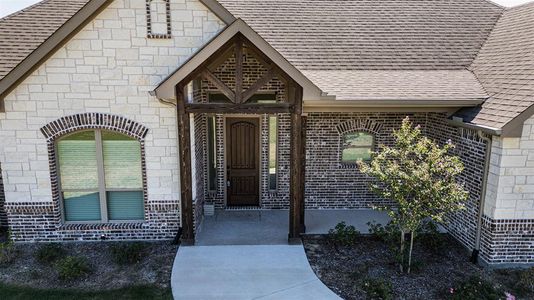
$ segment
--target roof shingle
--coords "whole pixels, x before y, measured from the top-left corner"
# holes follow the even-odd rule
[[[484,0],[294,0],[219,0],[219,2],[235,16],[243,19],[287,59],[298,68],[308,70],[419,70],[464,69],[469,66],[502,13],[503,8]]]
[[[421,100],[434,101],[487,99],[487,95],[473,73],[467,70],[459,70],[437,71],[430,70],[424,71],[323,71],[307,70],[302,73],[308,77],[321,89],[335,95],[337,100]]]
[[[49,37],[88,2],[89,0],[45,0],[25,9],[0,19],[0,80],[12,70],[31,53],[37,48]]]
[[[475,124],[498,128],[502,127],[534,104],[534,2],[507,10],[499,21],[471,67],[490,97],[481,107],[462,111],[459,115],[463,117],[465,121],[470,121]]]

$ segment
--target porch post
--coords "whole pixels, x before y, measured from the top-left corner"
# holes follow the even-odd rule
[[[301,173],[302,171],[300,182],[300,191],[301,195],[300,208],[300,215],[301,233],[306,233],[305,218],[305,191],[306,167],[306,142],[307,134],[306,136],[307,126],[307,116],[303,114],[302,118],[301,137],[302,135],[301,152]]]
[[[300,239],[300,235],[303,231],[304,223],[303,215],[304,201],[304,195],[303,191],[304,185],[304,177],[303,142],[302,129],[303,131],[302,106],[302,88],[297,86],[294,90],[294,104],[294,108],[291,117],[292,124],[291,129],[291,152],[290,173],[291,171],[290,187],[289,238],[290,242]]]
[[[193,211],[192,190],[191,152],[190,127],[190,117],[185,108],[183,88],[176,86],[177,112],[177,119],[179,146],[179,156],[181,197],[181,213],[182,235],[181,240],[183,244],[190,245],[194,244],[195,235],[194,234]]]

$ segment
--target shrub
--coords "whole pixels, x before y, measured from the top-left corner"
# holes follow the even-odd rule
[[[457,179],[464,169],[463,164],[459,157],[453,155],[452,150],[455,146],[449,141],[442,147],[424,135],[420,126],[414,126],[408,117],[403,120],[401,128],[393,131],[395,146],[380,146],[379,152],[373,152],[371,162],[358,161],[360,172],[374,179],[370,186],[371,190],[381,197],[392,201],[394,203],[375,208],[387,212],[392,221],[398,228],[400,232],[398,241],[401,255],[400,271],[410,273],[414,242],[417,231],[424,221],[429,219],[439,222],[446,222],[445,215],[464,209],[468,197],[468,193]],[[404,258],[406,252],[407,259]]]
[[[391,283],[379,278],[368,278],[363,280],[362,284],[362,288],[366,294],[368,299],[389,300],[393,299],[393,294],[392,287]]]
[[[8,238],[8,240],[4,242],[0,243],[0,265],[7,265],[13,263],[18,256],[18,251],[15,247],[13,242]]]
[[[419,240],[423,247],[429,250],[438,251],[444,247],[445,243],[445,235],[438,230],[438,226],[432,221],[426,221],[420,228],[417,234],[420,237]]]
[[[336,225],[334,229],[330,229],[328,234],[330,239],[337,245],[351,246],[355,244],[360,234],[360,232],[356,230],[354,226],[351,225],[347,226],[345,222],[341,222]]]
[[[72,256],[68,256],[61,259],[56,262],[55,267],[59,277],[61,280],[68,281],[78,279],[87,275],[90,273],[91,269],[86,259],[82,257]]]
[[[501,291],[496,288],[492,283],[481,278],[476,276],[474,276],[463,282],[459,284],[458,289],[451,288],[449,291],[450,299],[457,300],[477,300],[481,299],[490,300],[496,300],[505,298],[505,294]]]
[[[51,264],[58,260],[59,259],[65,256],[66,252],[63,247],[59,244],[55,243],[51,243],[49,244],[45,244],[40,247],[37,251],[35,255],[36,259],[39,263],[46,264]]]
[[[519,278],[515,286],[515,287],[518,291],[519,292],[523,294],[526,293],[530,293],[534,292],[534,268],[530,268],[528,269],[519,271]]]
[[[391,247],[396,248],[397,244],[398,237],[400,234],[399,228],[389,221],[384,227],[382,224],[374,222],[368,222],[367,224],[369,227],[369,231],[371,235],[387,244]]]
[[[445,243],[445,235],[438,231],[438,227],[433,221],[425,221],[415,233],[419,238],[418,242],[427,249],[436,251],[442,248]],[[394,250],[398,252],[397,246],[398,242],[398,238],[400,235],[400,230],[391,222],[389,222],[385,226],[381,224],[374,222],[368,222],[369,230],[370,234],[376,238],[384,242]]]
[[[112,245],[110,249],[111,255],[112,260],[117,264],[122,265],[129,265],[136,264],[142,261],[145,253],[146,247],[145,243],[136,242],[131,243],[124,243],[116,244]]]

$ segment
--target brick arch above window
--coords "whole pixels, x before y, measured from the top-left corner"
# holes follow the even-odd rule
[[[103,129],[118,132],[127,135],[143,142],[148,132],[148,128],[141,124],[121,116],[102,113],[82,113],[63,117],[49,123],[40,129],[47,141],[53,141],[66,134],[81,130],[92,129]]]
[[[382,124],[368,119],[353,119],[342,123],[336,126],[336,129],[341,136],[347,133],[353,132],[362,131],[370,133],[374,135],[378,134],[382,128]]]

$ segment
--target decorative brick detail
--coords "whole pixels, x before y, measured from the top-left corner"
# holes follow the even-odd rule
[[[50,123],[41,128],[41,131],[47,140],[48,141],[56,140],[59,137],[72,132],[88,129],[101,129],[115,131],[130,136],[139,140],[139,141],[143,141],[148,132],[148,128],[136,122],[121,116],[101,113],[84,113],[63,117]]]
[[[0,165],[0,228],[7,227],[8,223],[7,216],[5,208],[5,196],[3,183],[2,170]]]
[[[501,264],[517,264],[534,263],[534,220],[530,219],[512,219],[494,220],[484,215],[482,226],[481,257],[486,263],[494,265]]]
[[[353,119],[340,124],[335,127],[340,135],[351,132],[362,131],[368,132],[374,134],[376,134],[382,130],[382,124],[372,120],[368,119]]]
[[[147,30],[147,37],[157,39],[168,39],[172,38],[171,25],[171,19],[170,0],[159,0],[165,2],[166,16],[166,27],[167,33],[154,33],[152,23],[152,5],[155,0],[146,0],[146,8]]]

